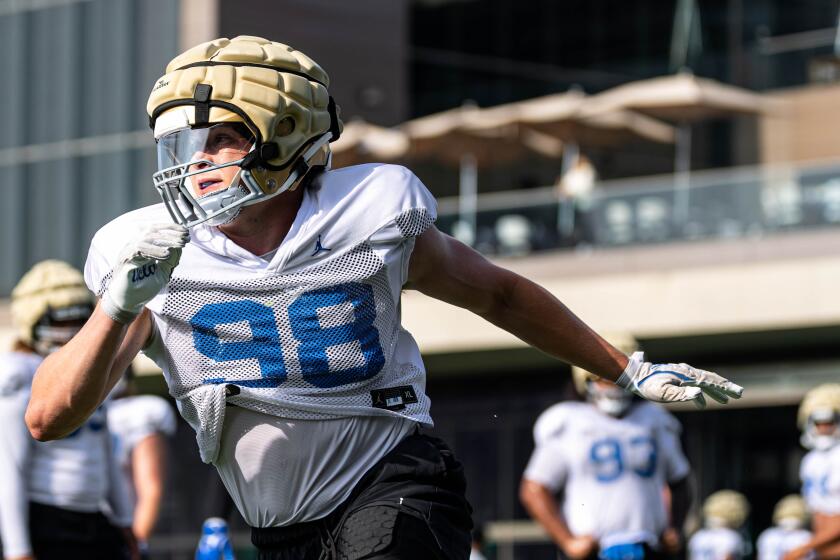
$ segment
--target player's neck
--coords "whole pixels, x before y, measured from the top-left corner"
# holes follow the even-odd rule
[[[264,202],[243,208],[241,213],[232,223],[218,227],[229,239],[254,255],[262,255],[270,252],[280,246],[291,228],[302,202],[304,189],[300,188],[292,192],[286,192]]]

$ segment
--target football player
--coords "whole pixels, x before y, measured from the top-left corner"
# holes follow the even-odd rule
[[[378,558],[465,558],[469,555],[471,522],[462,468],[442,441],[417,432],[419,427],[432,425],[423,364],[415,341],[400,325],[400,293],[409,288],[473,311],[556,357],[579,364],[651,399],[703,401],[705,394],[722,401],[739,396],[742,389],[719,376],[683,364],[660,366],[628,357],[602,340],[543,288],[494,264],[435,228],[436,204],[431,194],[411,172],[400,166],[373,164],[329,170],[329,142],[339,137],[341,124],[325,70],[298,50],[261,38],[244,36],[203,43],[174,58],[152,90],[147,107],[158,148],[159,170],[153,177],[164,203],[125,214],[103,227],[93,239],[84,273],[101,302],[80,334],[39,368],[27,414],[30,429],[38,439],[52,439],[71,431],[91,413],[135,354],[142,349],[163,369],[181,414],[195,430],[201,458],[215,466],[252,532],[262,558],[307,558],[340,554]]]
[[[840,444],[840,383],[828,383],[812,389],[805,395],[798,412],[798,421],[802,434],[801,442],[809,451],[803,459],[799,469],[802,483],[802,493],[812,517],[813,538],[808,542],[792,550],[785,555],[785,560],[798,560],[815,556],[819,558],[840,558]]]
[[[133,508],[133,521],[132,528],[142,558],[148,556],[148,542],[157,520],[165,488],[167,452],[167,437],[175,434],[176,422],[173,410],[166,400],[156,395],[143,395],[135,394],[133,369],[129,368],[121,381],[111,394],[107,409],[108,426],[113,436],[113,451],[130,485]]]
[[[689,506],[688,479],[690,468],[679,442],[680,425],[674,417],[658,405],[637,399],[615,385],[575,366],[572,371],[576,389],[586,402],[567,401],[554,405],[541,414],[534,426],[535,448],[523,476],[520,489],[520,499],[530,514],[548,533],[566,557],[577,560],[596,557],[625,560],[658,557],[677,552],[681,545],[679,529],[682,525]],[[636,343],[626,338],[622,341],[612,340],[617,348],[632,352]],[[671,512],[667,511],[663,493],[667,485],[671,491]],[[561,496],[559,505],[555,495]]]
[[[104,407],[97,407],[86,420],[61,440],[37,443],[30,435],[24,422],[24,414],[34,373],[44,357],[57,350],[77,332],[93,310],[94,299],[86,287],[81,272],[61,261],[47,260],[36,265],[24,275],[12,292],[11,313],[17,336],[14,350],[0,354],[0,448],[0,530],[5,558],[42,560],[75,558],[110,559],[126,557],[126,535],[111,522],[124,528],[130,526],[131,520],[122,477],[112,457]],[[111,510],[102,510],[105,501],[110,503]]]
[[[808,515],[805,502],[799,494],[791,494],[781,499],[775,506],[772,518],[774,525],[760,533],[757,542],[757,548],[758,560],[781,560],[786,553],[809,542],[812,536],[811,532],[807,529],[808,521]]]
[[[750,510],[749,503],[741,493],[730,490],[720,490],[710,495],[703,504],[704,527],[692,535],[688,546],[689,560],[739,560],[747,554],[747,544],[742,535],[739,531],[746,521]]]

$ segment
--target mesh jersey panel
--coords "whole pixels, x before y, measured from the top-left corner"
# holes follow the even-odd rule
[[[429,228],[434,221],[434,217],[425,209],[413,209],[403,212],[395,217],[395,221],[403,237],[413,237],[422,234],[425,230]]]
[[[238,384],[241,393],[226,399],[239,406],[276,416],[304,419],[332,418],[350,415],[399,414],[430,425],[429,401],[424,392],[424,371],[414,363],[398,363],[394,358],[400,331],[398,293],[392,293],[383,259],[365,242],[345,253],[294,274],[276,274],[238,281],[195,280],[174,275],[159,319],[167,323],[163,340],[170,377],[170,392],[179,402],[182,415],[196,429],[203,454],[212,461],[224,416],[225,384]],[[371,389],[411,386],[418,400],[395,412],[372,407]],[[428,217],[417,211],[403,213],[400,227],[409,233],[428,226]]]

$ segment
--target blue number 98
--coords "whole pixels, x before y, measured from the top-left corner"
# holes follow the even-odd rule
[[[381,370],[385,362],[378,331],[374,325],[376,314],[373,291],[370,285],[358,283],[347,283],[303,293],[289,306],[288,313],[292,336],[299,342],[298,355],[303,378],[314,386],[325,388],[334,387],[371,378]],[[287,375],[276,318],[272,308],[252,300],[239,300],[204,305],[191,319],[194,345],[197,351],[217,362],[255,359],[259,364],[261,378],[253,380],[228,380],[224,378],[205,379],[206,383],[230,383],[252,387],[277,387],[286,379]],[[221,342],[216,329],[219,325],[247,322],[252,332],[251,341]],[[319,310],[337,306],[349,306],[348,312],[351,320],[334,326],[322,327]],[[331,369],[328,348],[334,348],[336,353],[360,352],[362,363],[340,369]]]

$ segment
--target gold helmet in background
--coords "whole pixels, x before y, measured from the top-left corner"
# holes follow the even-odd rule
[[[703,505],[703,514],[707,525],[713,527],[727,527],[733,529],[738,529],[745,523],[750,511],[750,506],[743,494],[732,490],[720,490],[707,497]]]
[[[86,286],[82,273],[67,263],[59,260],[45,260],[32,267],[20,280],[12,292],[11,311],[12,321],[20,341],[40,353],[46,355],[68,341],[78,330],[91,314],[94,306],[94,298]]]
[[[203,222],[218,225],[235,219],[242,206],[252,204],[288,190],[294,190],[313,167],[328,165],[329,142],[338,139],[342,127],[337,108],[328,92],[329,78],[320,66],[304,54],[286,45],[258,37],[240,36],[232,39],[221,38],[193,47],[172,60],[153,88],[147,104],[147,109],[158,146],[158,172],[154,174],[154,183],[174,220],[189,227]],[[224,165],[240,167],[241,171],[226,189],[200,197],[186,185],[185,179],[198,173],[193,169],[201,160],[193,160],[194,148],[201,145],[201,136],[190,132],[224,123],[238,123],[245,126],[251,135],[250,152],[241,160]]]
[[[599,387],[593,383],[602,378],[580,367],[572,366],[572,377],[576,391],[603,412],[612,416],[621,416],[626,412],[632,402],[632,395],[618,387]],[[638,350],[638,343],[631,335],[624,333],[613,333],[604,337],[609,343],[626,354],[630,355]]]
[[[803,433],[801,440],[804,447],[811,449],[828,449],[840,442],[840,383],[827,383],[818,386],[808,391],[801,402],[798,412],[798,424]],[[825,429],[818,428],[818,424],[834,424],[833,433],[825,433]]]
[[[792,494],[784,497],[775,506],[772,519],[774,524],[789,529],[796,529],[804,527],[808,522],[809,517],[806,505],[804,500],[799,494]]]

